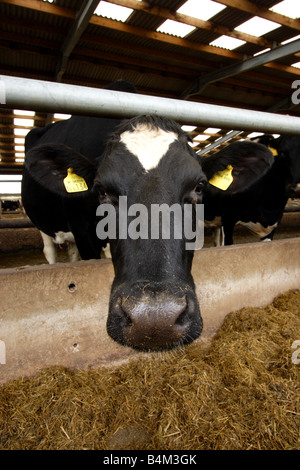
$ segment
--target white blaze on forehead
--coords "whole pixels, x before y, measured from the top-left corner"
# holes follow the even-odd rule
[[[126,131],[120,135],[120,141],[124,143],[129,151],[137,157],[146,171],[148,171],[156,167],[159,163],[161,159],[167,152],[171,143],[175,141],[178,137],[177,133],[161,130],[163,129],[150,127],[146,123],[138,126],[132,131]]]

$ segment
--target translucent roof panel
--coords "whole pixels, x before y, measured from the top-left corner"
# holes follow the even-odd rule
[[[17,115],[30,116],[34,116],[35,114],[35,112],[34,111],[30,111],[22,110],[15,109],[14,111],[13,109],[13,113]]]
[[[216,46],[227,49],[232,50],[246,43],[245,42],[245,41],[234,38],[224,35],[218,38],[210,43],[210,45]]]
[[[298,0],[283,0],[272,7],[269,9],[275,12],[289,17],[295,19],[300,17],[300,1]]]
[[[165,33],[183,38],[184,37],[188,34],[195,29],[194,27],[186,24],[171,20],[168,19],[161,25],[157,28],[157,31],[160,32]]]
[[[202,141],[206,140],[210,137],[209,135],[199,134],[198,135],[194,137],[194,140],[198,141]]]
[[[15,118],[14,118],[14,125],[23,126],[29,126],[33,127],[34,125],[34,120],[32,119]]]
[[[208,133],[216,134],[217,133],[222,129],[218,128],[214,128],[210,127],[208,128],[203,132]]]
[[[281,25],[272,21],[263,18],[257,17],[256,16],[236,27],[235,30],[248,34],[259,37],[266,34],[271,31],[281,26]]]
[[[206,21],[227,7],[226,6],[214,1],[210,0],[188,0],[185,4],[180,7],[176,12],[184,14]]]
[[[294,41],[299,39],[300,37],[300,35],[296,35],[298,36],[295,36],[291,38],[289,38],[289,39],[282,42],[281,44],[287,44]]]
[[[94,14],[99,15],[97,16],[102,16],[119,21],[125,22],[131,14],[133,10],[129,8],[117,5],[112,4],[101,0],[98,6],[94,12]]]
[[[181,126],[181,127],[183,131],[190,132],[191,132],[196,129],[196,126],[184,125]]]

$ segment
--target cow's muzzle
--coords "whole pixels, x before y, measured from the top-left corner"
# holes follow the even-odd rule
[[[129,295],[119,295],[114,301],[112,298],[107,324],[107,330],[110,336],[119,343],[129,346],[135,349],[146,351],[158,351],[171,349],[180,345],[186,344],[191,342],[199,336],[202,330],[202,321],[196,297],[192,291],[187,291],[183,289],[175,294],[164,290],[159,292],[146,288],[136,290]]]

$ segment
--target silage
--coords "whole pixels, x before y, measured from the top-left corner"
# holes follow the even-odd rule
[[[131,449],[135,450],[260,449],[300,449],[300,365],[292,361],[293,342],[300,339],[300,290],[281,295],[269,306],[263,309],[246,308],[228,315],[223,325],[207,351],[198,343],[166,353],[152,354],[146,358],[135,360],[118,368],[104,368],[97,370],[74,370],[58,367],[43,370],[31,378],[22,378],[0,387],[0,449]]]

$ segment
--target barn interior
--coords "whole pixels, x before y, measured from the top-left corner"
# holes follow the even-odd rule
[[[43,0],[5,0],[0,2],[1,40],[1,75],[101,89],[118,78],[132,81],[140,94],[256,111],[264,111],[285,116],[299,116],[298,89],[300,38],[299,4],[291,0],[277,2],[269,0],[250,1],[173,1],[163,0],[150,2],[135,0],[93,1]],[[65,114],[23,109],[11,109],[1,101],[0,113],[0,197],[11,210],[11,199],[20,194],[22,171],[25,156],[24,140],[28,130],[70,117]],[[192,123],[180,122],[193,138],[191,144],[198,153],[207,156],[236,140],[245,139],[261,134],[255,129],[249,131]]]
[[[8,206],[0,212],[0,271],[2,304],[0,314],[0,429],[0,449],[174,449],[299,449],[299,364],[291,361],[294,343],[299,340],[300,218],[300,198],[289,201],[274,243],[262,244],[242,229],[237,229],[237,246],[214,248],[209,228],[206,233],[206,248],[195,254],[193,273],[205,323],[204,337],[182,355],[182,351],[148,356],[117,345],[106,334],[105,326],[113,268],[110,260],[69,262],[65,250],[59,251],[59,263],[54,266],[45,265],[41,236],[19,207],[15,210]],[[300,3],[296,0],[95,0],[0,0],[0,197],[2,201],[11,202],[19,199],[25,154],[24,141],[29,130],[70,117],[66,114],[6,105],[1,86],[1,77],[13,77],[99,89],[118,79],[131,80],[141,95],[215,105],[231,109],[272,113],[282,117],[300,117]],[[50,386],[62,387],[71,380],[81,384],[80,373],[89,376],[99,373],[100,383],[113,379],[112,383],[125,398],[130,410],[121,404],[117,417],[107,416],[105,410],[95,414],[103,395],[112,401],[113,389],[96,398],[96,406],[82,395],[78,399],[85,414],[81,422],[68,418],[70,395],[75,396],[74,387],[63,391],[64,403],[34,429],[33,424],[47,406],[44,390],[56,397]],[[262,134],[257,129],[229,128],[195,123],[179,122],[191,135],[193,148],[201,155],[209,156],[233,142]],[[170,387],[164,389],[164,403],[148,409],[142,394],[149,391],[148,375],[156,383],[162,371]],[[191,368],[202,376],[203,387],[191,391],[190,400],[184,404],[185,414],[180,411],[183,393],[178,385],[178,373],[182,378],[182,391],[190,388],[190,379],[182,374]],[[14,414],[12,402],[26,394],[26,409]],[[143,392],[137,393],[137,363],[142,367],[138,374],[144,377]],[[188,421],[186,411],[193,402],[199,418]],[[225,330],[220,329],[229,313],[245,308],[225,325]],[[80,391],[88,397],[93,389],[89,381]],[[214,338],[218,330],[219,350],[214,352]],[[277,295],[287,296],[273,305],[268,307]],[[224,356],[221,344],[226,344],[226,333],[229,345]],[[218,417],[212,421],[211,402]],[[135,377],[132,387],[124,377]],[[287,298],[291,289],[295,307]],[[243,338],[243,349],[235,349]],[[142,397],[132,405],[131,397]],[[279,303],[286,318],[279,315]],[[275,128],[273,135],[280,135],[280,129]],[[228,400],[231,393],[236,407]],[[86,432],[82,440],[83,419]],[[158,390],[154,386],[153,401]],[[70,370],[79,370],[76,377]]]
[[[274,112],[283,115],[300,116],[299,102],[292,103],[292,95],[298,90],[291,85],[300,78],[299,51],[300,20],[299,5],[294,1],[258,0],[250,2],[245,0],[204,1],[164,0],[151,1],[125,0],[104,1],[60,0],[49,1],[35,0],[2,0],[0,4],[1,38],[1,74],[11,76],[99,88],[117,79],[131,80],[141,94],[206,103],[243,109]],[[11,109],[1,105],[0,120],[0,174],[21,174],[24,157],[24,136],[32,127],[41,126],[67,116],[25,110]],[[252,134],[241,129],[223,129],[200,126],[196,124],[189,128],[196,151],[203,151],[208,155],[213,150],[234,140],[244,138]]]

